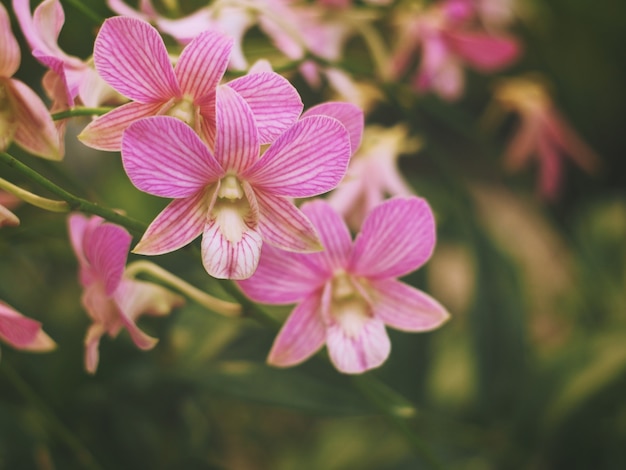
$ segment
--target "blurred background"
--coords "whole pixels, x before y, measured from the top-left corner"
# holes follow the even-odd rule
[[[224,319],[189,301],[166,318],[142,318],[141,327],[161,341],[151,352],[137,351],[125,331],[116,339],[103,338],[98,373],[91,377],[83,369],[83,339],[89,321],[80,304],[77,265],[68,242],[65,216],[24,205],[15,210],[22,226],[0,230],[0,298],[41,323],[59,347],[52,353],[34,356],[2,345],[0,365],[0,469],[105,469],[382,470],[441,468],[476,470],[503,469],[626,469],[626,144],[624,123],[626,67],[624,58],[626,3],[618,0],[595,3],[583,0],[519,1],[519,15],[508,30],[524,44],[521,60],[495,75],[466,71],[466,93],[451,103],[430,94],[417,95],[400,83],[383,86],[383,96],[366,114],[366,124],[405,124],[422,145],[399,158],[400,170],[415,192],[429,201],[438,219],[438,245],[428,265],[404,279],[438,299],[451,312],[451,320],[435,333],[411,334],[389,331],[393,346],[389,361],[369,374],[389,388],[375,394],[398,412],[390,418],[367,399],[368,380],[339,375],[322,357],[288,370],[269,368],[264,362],[276,332],[251,319]],[[504,170],[503,153],[520,120],[510,112],[494,123],[487,117],[497,79],[537,73],[550,83],[551,98],[567,121],[602,160],[598,171],[589,175],[565,159],[562,191],[556,199],[546,200],[536,190],[537,169],[534,165],[514,174]],[[68,127],[66,159],[61,163],[42,162],[12,146],[10,153],[72,192],[148,223],[164,207],[165,201],[140,193],[128,181],[117,154],[98,153],[82,145],[73,137],[88,123],[87,118],[73,118]],[[76,6],[81,3],[104,18],[113,14],[101,0],[61,1],[67,18],[59,42],[66,52],[84,58],[90,55],[98,26]],[[188,249],[153,260],[202,289],[225,295]],[[44,69],[23,49],[22,65],[16,76],[40,92]],[[244,47],[253,57],[275,53],[263,32],[254,27],[245,36]],[[309,106],[331,97],[327,88],[312,89],[293,69],[288,75]],[[347,44],[346,60],[359,61],[364,46],[358,37]],[[16,173],[2,165],[0,176],[45,195]],[[291,309],[263,307],[270,314],[282,320]],[[190,12],[207,2],[180,2],[182,11]],[[409,417],[402,414],[408,402],[417,410]],[[23,42],[17,23],[13,20],[13,32]],[[353,63],[355,70],[368,69],[366,64]]]

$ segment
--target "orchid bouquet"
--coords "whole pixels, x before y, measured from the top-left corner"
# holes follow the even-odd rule
[[[492,469],[540,461],[560,465],[568,460],[552,448],[534,451],[540,437],[517,444],[490,444],[499,428],[511,441],[544,425],[528,419],[502,431],[500,420],[533,404],[520,398],[545,370],[529,365],[528,352],[544,355],[573,343],[574,330],[547,341],[540,335],[562,324],[564,310],[555,306],[585,278],[574,274],[575,254],[545,217],[568,196],[567,159],[596,179],[605,164],[555,106],[555,93],[545,73],[532,69],[532,28],[542,12],[523,0],[350,1],[324,0],[107,1],[15,0],[0,2],[0,272],[0,338],[6,345],[0,365],[4,428],[20,429],[0,445],[0,468],[180,468],[289,469],[469,468],[474,459]],[[556,437],[573,416],[564,382],[556,384],[556,404],[535,409],[549,412],[546,425]],[[610,284],[599,305],[626,305],[623,290]],[[538,187],[507,171],[521,172],[534,158],[538,167]],[[624,193],[617,209],[626,221]],[[308,450],[298,443],[310,438],[317,443]],[[476,445],[462,441],[467,434],[475,434]],[[618,361],[626,378],[626,355]],[[48,352],[30,357],[19,351]]]

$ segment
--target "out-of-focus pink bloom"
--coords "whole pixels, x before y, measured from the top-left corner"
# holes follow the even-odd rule
[[[85,340],[85,363],[87,371],[92,373],[96,371],[99,359],[99,340],[105,333],[114,338],[122,328],[126,328],[136,346],[145,350],[154,347],[157,341],[140,330],[135,323],[141,314],[158,315],[166,315],[176,306],[182,304],[182,298],[155,284],[125,277],[124,272],[128,252],[132,238],[126,230],[119,226],[109,223],[98,217],[88,218],[80,214],[73,214],[68,218],[69,233],[72,246],[79,262],[79,278],[83,289],[82,304],[93,322],[88,330]]]
[[[474,0],[477,14],[486,28],[491,29],[501,29],[509,25],[515,17],[515,9],[517,0]]]
[[[552,200],[557,197],[562,186],[563,168],[563,157],[568,156],[583,170],[592,173],[600,166],[600,159],[595,153],[576,133],[556,108],[543,81],[537,78],[526,77],[502,80],[496,87],[494,94],[495,101],[506,110],[518,113],[521,120],[518,130],[512,138],[505,153],[505,165],[509,171],[519,171],[535,156],[539,166],[539,191],[544,198]]]
[[[127,17],[115,17],[105,21],[96,39],[94,57],[97,70],[113,88],[134,101],[115,109],[91,122],[78,137],[87,145],[102,150],[115,151],[120,150],[123,131],[132,123],[144,117],[164,114],[176,117],[193,127],[205,142],[212,148],[215,138],[215,94],[226,68],[233,41],[227,37],[214,31],[204,31],[186,46],[174,67],[170,63],[167,50],[157,30],[144,21]],[[272,72],[249,74],[232,81],[225,85],[237,91],[244,99],[254,115],[262,143],[269,143],[279,134],[294,123],[302,110],[302,102],[295,88],[284,77]]]
[[[365,138],[362,146],[352,159],[346,177],[330,195],[329,202],[344,218],[351,229],[357,231],[360,227],[367,214],[388,197],[397,196],[412,196],[413,191],[400,174],[397,164],[397,160],[400,154],[416,151],[419,144],[415,139],[409,139],[407,126],[400,124],[390,128],[385,128],[378,126],[368,126],[364,134]]]
[[[385,329],[385,325],[404,331],[426,331],[439,327],[448,317],[446,310],[436,301],[426,294],[396,279],[423,265],[430,258],[435,242],[435,227],[433,215],[427,203],[416,197],[392,199],[381,204],[368,215],[361,232],[353,244],[348,228],[337,213],[326,202],[319,200],[303,204],[302,210],[312,222],[320,235],[325,251],[311,254],[288,253],[264,245],[257,272],[249,279],[238,283],[245,294],[255,301],[271,304],[297,304],[276,338],[268,358],[270,364],[283,367],[295,365],[305,360],[326,344],[332,362],[339,371],[346,373],[359,373],[380,366],[390,354],[390,342]]]
[[[54,124],[46,106],[38,96],[24,83],[12,77],[19,67],[21,59],[19,45],[12,32],[8,14],[4,6],[0,4],[0,150],[5,150],[9,145],[13,141],[29,152],[47,159],[60,160],[62,156],[60,140]]]
[[[55,342],[42,330],[41,323],[37,321],[24,316],[0,300],[0,339],[10,345],[17,349],[35,352],[47,352],[54,349],[56,346]]]
[[[77,57],[66,54],[58,45],[58,37],[65,20],[63,8],[59,0],[45,0],[37,6],[31,15],[30,0],[12,0],[13,8],[23,33],[32,51],[33,56],[53,73],[56,77],[51,77],[49,72],[44,80],[46,91],[55,103],[54,110],[66,109],[74,105],[77,97],[84,106],[95,107],[109,101],[120,102],[119,97],[98,75],[91,65]]]
[[[392,75],[397,79],[407,70],[418,48],[422,50],[419,69],[412,82],[415,89],[421,92],[432,90],[444,99],[453,100],[459,98],[464,88],[463,66],[466,64],[480,72],[489,73],[505,67],[517,59],[520,52],[520,46],[517,40],[503,34],[491,34],[472,27],[469,21],[475,13],[472,0],[446,0],[435,4],[424,11],[410,12],[400,11],[398,42],[391,64]]]
[[[337,119],[318,115],[302,118],[273,142],[260,158],[260,142],[254,115],[244,99],[230,87],[218,87],[216,106],[217,133],[214,152],[210,150],[189,127],[179,120],[164,116],[151,117],[133,123],[125,132],[122,143],[122,157],[125,170],[135,186],[148,193],[174,199],[151,224],[134,251],[141,254],[154,255],[173,251],[187,244],[202,233],[202,256],[205,269],[213,277],[240,279],[249,277],[255,271],[263,241],[294,251],[313,251],[320,248],[317,234],[309,221],[295,206],[289,198],[314,196],[332,190],[345,174],[351,151],[350,134]]]
[[[15,207],[20,204],[21,200],[12,194],[5,191],[0,190],[0,227],[5,226],[17,226],[20,222],[17,216],[9,210]]]

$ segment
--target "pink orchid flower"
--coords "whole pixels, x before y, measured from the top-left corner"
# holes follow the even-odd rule
[[[222,34],[212,31],[204,31],[185,47],[175,66],[171,65],[167,50],[157,30],[144,21],[127,17],[113,17],[105,21],[96,39],[94,57],[97,70],[107,82],[120,93],[134,101],[115,109],[91,122],[78,137],[88,146],[103,150],[120,151],[123,131],[132,123],[145,117],[165,114],[179,118],[194,128],[206,143],[212,148],[215,138],[215,94],[228,62],[232,41]],[[244,98],[254,114],[260,137],[262,143],[269,143],[281,132],[293,124],[302,110],[302,102],[295,88],[284,77],[272,72],[249,74],[232,81],[226,85],[235,90]]]
[[[0,3],[0,150],[5,150],[12,141],[34,155],[53,160],[60,160],[62,156],[60,141],[54,124],[46,106],[40,98],[24,83],[12,77],[18,69],[21,61],[21,55],[18,43],[12,32],[8,14],[4,6]]]
[[[576,165],[592,174],[600,165],[600,159],[596,154],[576,133],[567,121],[556,108],[549,94],[546,84],[540,78],[525,77],[502,80],[496,87],[494,94],[495,101],[506,110],[516,112],[520,117],[521,121],[518,129],[512,138],[505,152],[505,165],[509,171],[519,171],[530,162],[532,155],[536,157],[539,168],[539,192],[545,199],[552,200],[557,198],[562,186],[564,156],[569,156]]]
[[[79,262],[79,278],[83,289],[82,304],[93,322],[88,330],[85,340],[85,364],[88,372],[95,373],[99,359],[99,339],[107,332],[113,339],[122,328],[126,328],[136,346],[144,350],[153,348],[157,341],[140,330],[135,323],[140,314],[165,315],[182,303],[182,299],[159,285],[125,277],[124,272],[127,256],[131,241],[131,235],[122,227],[109,223],[98,217],[88,218],[80,214],[74,214],[69,217],[68,222],[71,244]]]
[[[55,342],[41,329],[41,323],[37,321],[24,316],[0,300],[0,339],[10,345],[17,349],[35,352],[48,352],[56,347]]]
[[[18,226],[20,222],[18,217],[9,210],[17,206],[21,203],[21,200],[12,194],[8,192],[0,190],[0,227],[5,226]]]
[[[175,198],[150,225],[134,252],[149,255],[171,252],[189,243],[202,232],[202,258],[205,269],[213,277],[240,279],[249,277],[255,271],[263,240],[288,250],[307,251],[319,249],[319,241],[313,226],[288,198],[309,197],[327,192],[336,186],[345,173],[351,151],[350,137],[344,125],[334,118],[318,115],[302,118],[273,142],[260,158],[260,141],[253,113],[242,96],[230,87],[219,87],[217,93],[216,109],[217,133],[214,152],[183,121],[165,116],[156,116],[135,122],[125,131],[122,143],[122,158],[125,170],[134,185],[142,191],[162,197]]]
[[[75,56],[68,55],[58,46],[58,37],[65,20],[64,12],[60,0],[45,0],[38,5],[31,15],[30,0],[12,0],[13,8],[23,33],[32,51],[33,56],[43,65],[51,70],[44,77],[44,85],[46,92],[55,102],[53,108],[56,112],[73,106],[77,97],[84,106],[91,107],[96,107],[106,102],[120,102],[120,97],[98,75],[92,65]]]
[[[350,228],[356,231],[360,228],[367,214],[388,197],[399,196],[409,196],[415,193],[401,175],[397,165],[397,161],[401,153],[406,153],[417,150],[419,142],[414,139],[409,139],[407,127],[401,124],[387,129],[380,126],[368,126],[365,133],[365,138],[361,148],[351,160],[346,177],[330,195],[328,203],[343,216]]]
[[[464,63],[482,73],[489,73],[505,67],[515,61],[520,53],[520,46],[517,40],[503,34],[493,34],[468,27],[468,21],[476,14],[471,0],[446,0],[435,4],[423,12],[402,13],[398,44],[391,63],[392,75],[398,79],[407,69],[418,47],[422,47],[422,55],[419,69],[413,80],[413,86],[417,91],[424,92],[431,90],[447,100],[459,99],[464,89],[463,67]]]
[[[326,202],[319,200],[303,204],[302,210],[318,230],[325,251],[311,254],[287,253],[270,246],[264,246],[257,271],[250,279],[238,283],[244,293],[255,301],[271,304],[297,304],[276,338],[268,358],[269,364],[284,367],[300,364],[326,344],[332,362],[339,371],[346,373],[361,373],[381,365],[390,353],[390,343],[384,325],[405,331],[427,331],[439,327],[448,317],[446,310],[428,295],[396,279],[420,267],[430,258],[435,242],[435,227],[433,215],[427,203],[422,198],[392,198],[376,207],[368,216],[359,235],[353,244],[348,228],[338,214]]]

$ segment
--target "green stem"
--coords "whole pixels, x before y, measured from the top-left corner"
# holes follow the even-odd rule
[[[101,470],[102,468],[97,462],[92,454],[89,450],[56,415],[45,403],[22,377],[11,367],[7,361],[3,361],[0,369],[7,379],[26,401],[39,411],[51,433],[55,435],[58,439],[66,444],[74,453],[77,461],[80,462],[82,468],[94,470]]]
[[[66,191],[37,172],[5,152],[0,152],[0,161],[17,171],[32,181],[37,183],[57,196],[67,203],[71,211],[77,211],[100,216],[109,221],[125,227],[132,232],[139,234],[143,233],[147,227],[146,224],[118,213],[76,196]]]
[[[91,20],[97,25],[101,25],[105,18],[104,18],[89,7],[84,4],[84,0],[64,0],[69,4],[82,13]]]
[[[36,195],[17,186],[2,178],[0,178],[0,189],[3,189],[32,205],[53,212],[69,212],[70,208],[68,204],[64,201],[53,200]]]
[[[141,272],[152,276],[177,290],[211,311],[230,317],[234,317],[241,314],[241,305],[219,299],[204,292],[168,271],[153,263],[148,261],[136,261],[127,266],[125,272],[127,276],[134,277]]]
[[[85,116],[102,115],[107,113],[113,109],[113,107],[99,107],[95,108],[81,107],[74,107],[74,108],[52,114],[51,116],[53,120],[59,120],[79,116]]]

